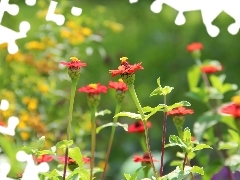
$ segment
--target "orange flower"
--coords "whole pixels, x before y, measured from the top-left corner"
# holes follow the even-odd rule
[[[128,128],[128,132],[131,133],[143,133],[145,129],[144,130],[144,125],[142,121],[143,120],[138,120],[140,121],[136,121],[135,123],[129,125]],[[147,128],[151,128],[152,125],[150,121],[147,121],[146,124],[147,124]]]
[[[204,65],[201,67],[201,71],[207,74],[215,73],[220,71],[224,69],[223,68],[222,66],[217,67],[219,66],[209,65]]]
[[[135,154],[133,159],[134,161],[135,162],[140,162],[151,163],[151,159],[150,158],[149,153],[144,153],[144,155],[142,156],[136,155]],[[159,162],[157,160],[153,159],[153,162]]]
[[[71,57],[70,60],[71,58],[71,62],[60,62],[60,64],[62,64],[68,67],[69,69],[74,68],[80,69],[82,67],[88,65],[85,63],[81,62],[81,60],[79,60],[79,59],[75,57]]]
[[[110,81],[109,84],[109,88],[111,88],[122,91],[127,91],[128,89],[127,85],[121,80],[123,79],[119,79],[119,81],[118,82],[114,82]]]
[[[198,42],[193,42],[195,43],[192,43],[187,46],[187,50],[188,52],[192,52],[196,50],[202,50],[203,49],[203,45],[202,44]]]
[[[195,112],[191,109],[188,109],[184,107],[177,107],[179,108],[175,108],[170,111],[167,112],[167,115],[178,116],[183,116],[187,114],[192,114]]]
[[[141,62],[136,64],[131,65],[131,63],[130,65],[128,61],[127,63],[127,59],[129,58],[125,57],[121,57],[123,58],[120,58],[121,62],[121,64],[118,68],[117,70],[110,70],[108,71],[112,74],[112,78],[113,77],[119,74],[119,75],[123,76],[124,75],[130,75],[136,73],[134,72],[138,70],[145,69],[141,66]]]
[[[103,85],[102,85],[99,83],[95,84],[90,84],[86,86],[82,87],[77,90],[80,92],[86,92],[88,94],[94,94],[107,93],[107,87]]]

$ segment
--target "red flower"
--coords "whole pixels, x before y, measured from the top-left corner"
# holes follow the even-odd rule
[[[129,58],[125,57],[121,57],[123,58],[120,58],[121,62],[121,64],[118,68],[118,70],[110,70],[108,71],[112,74],[112,78],[113,77],[119,74],[120,75],[125,75],[134,74],[135,72],[135,71],[143,69],[142,65],[141,67],[141,62],[136,64],[131,65],[131,63],[130,65],[128,61],[127,63],[127,59]]]
[[[43,155],[42,155],[36,158],[35,160],[37,163],[38,164],[42,163],[43,162],[50,162],[55,158],[51,155],[45,154]]]
[[[151,161],[149,154],[149,153],[146,152],[146,154],[145,152],[143,156],[136,155],[135,154],[133,158],[134,162],[141,162],[150,163]],[[153,159],[153,162],[159,162],[157,160]]]
[[[140,121],[137,121],[134,123],[128,126],[128,132],[131,133],[143,133],[145,129],[144,130],[144,125],[142,121],[143,120],[138,120]],[[151,128],[152,125],[150,121],[147,121],[146,124],[147,124],[147,128]]]
[[[222,113],[228,114],[232,116],[236,119],[236,118],[240,118],[240,105],[233,103],[232,104],[228,104],[223,106],[220,110],[221,114]]]
[[[220,71],[224,68],[221,66],[208,65],[204,65],[201,67],[201,71],[207,74],[215,73]]]
[[[127,85],[121,80],[123,79],[119,79],[119,81],[118,82],[114,82],[110,81],[109,84],[109,88],[113,88],[114,89],[123,91],[127,91],[128,89]]]
[[[107,93],[107,87],[99,83],[97,84],[90,84],[86,86],[82,87],[77,90],[80,92],[85,92],[89,94],[94,94]]]
[[[202,44],[198,42],[193,42],[195,43],[192,43],[187,46],[187,50],[188,52],[192,52],[196,50],[202,50],[203,49],[203,45]]]
[[[76,161],[69,157],[68,156],[67,163],[68,164],[76,164]],[[58,159],[60,163],[64,163],[65,161],[65,156],[59,156]],[[90,158],[82,157],[82,162],[85,163],[90,163]]]
[[[82,67],[88,65],[85,63],[81,62],[81,60],[79,60],[79,59],[75,57],[71,57],[70,60],[71,58],[71,62],[60,62],[60,64],[62,64],[68,67],[69,68],[75,68],[80,69]]]
[[[0,121],[0,126],[1,126],[5,127],[6,125],[6,123],[2,121]]]
[[[170,111],[167,112],[167,115],[178,116],[183,116],[187,114],[192,114],[195,112],[191,109],[187,109],[184,107],[177,107],[179,108],[175,108]]]

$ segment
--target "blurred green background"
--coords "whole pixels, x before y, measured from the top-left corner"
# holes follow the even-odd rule
[[[130,63],[142,62],[144,70],[136,72],[135,88],[142,106],[155,106],[164,100],[160,97],[149,97],[149,95],[157,86],[156,79],[161,76],[161,86],[171,86],[175,88],[167,98],[167,105],[184,100],[188,101],[192,104],[191,108],[195,111],[195,115],[187,117],[185,125],[191,128],[195,119],[207,109],[204,105],[185,96],[188,91],[187,71],[194,63],[190,55],[186,50],[186,46],[193,42],[201,42],[204,46],[201,59],[215,59],[220,61],[224,68],[224,72],[227,76],[226,82],[240,84],[239,79],[240,55],[240,33],[234,35],[228,34],[227,27],[235,21],[227,14],[221,13],[212,23],[220,28],[220,34],[214,38],[209,36],[203,23],[200,11],[196,11],[184,13],[187,22],[183,25],[178,27],[174,22],[178,12],[167,5],[163,5],[163,10],[158,14],[151,12],[150,7],[152,0],[141,0],[131,5],[128,0],[102,0],[58,1],[59,12],[65,14],[66,21],[74,21],[77,25],[90,28],[93,33],[81,43],[70,44],[59,37],[59,30],[66,25],[58,26],[53,22],[47,22],[43,17],[39,19],[39,14],[48,8],[49,1],[38,0],[38,5],[31,7],[27,6],[22,0],[13,0],[9,2],[18,4],[20,8],[19,14],[14,17],[7,14],[3,17],[2,25],[18,31],[19,22],[26,20],[30,22],[31,28],[26,38],[16,41],[22,53],[33,53],[37,61],[46,52],[55,54],[46,61],[51,62],[57,67],[60,61],[68,61],[71,56],[76,56],[89,65],[83,69],[81,77],[78,83],[78,87],[97,82],[107,85],[109,80],[116,80],[120,77],[112,78],[107,70],[116,69],[119,65],[119,58],[123,56],[128,57]],[[51,131],[58,140],[64,132],[67,117],[70,83],[66,69],[61,69],[56,72],[40,73],[31,66],[7,61],[7,50],[1,50],[0,71],[0,84],[1,92],[7,90],[15,93],[16,104],[13,113],[20,115],[23,107],[21,98],[28,95],[38,99],[38,113],[46,126],[46,134]],[[137,152],[141,152],[141,147],[136,134],[128,134],[122,128],[117,128],[115,139],[110,159],[108,177],[112,179],[120,179],[123,173],[121,169],[125,161]],[[88,134],[78,138],[80,132],[81,120],[89,117],[86,95],[82,93],[76,93],[74,111],[78,111],[74,114],[73,135],[82,148],[87,154],[90,147],[90,138]],[[153,125],[149,132],[151,148],[154,152],[160,152],[163,114],[158,112],[150,120]],[[112,121],[115,104],[114,93],[112,89],[108,93],[103,95],[98,110],[108,109],[112,111],[112,114],[100,117],[98,121],[99,125]],[[54,47],[44,49],[44,53],[39,50],[30,50],[26,48],[26,43],[39,39],[43,33],[61,43]],[[110,128],[106,128],[97,135],[98,140],[97,149],[99,153],[99,163],[104,154],[110,133]],[[38,79],[30,79],[34,76],[38,77],[46,83],[50,89],[48,93],[41,94],[34,85]],[[136,107],[127,93],[122,110],[136,112]],[[83,12],[81,16],[75,17],[69,13],[72,6],[82,7]],[[168,118],[167,135],[177,133],[170,118]],[[120,118],[119,121],[129,124],[135,122],[128,118]],[[175,150],[169,147],[168,152],[172,151],[172,155],[167,154],[169,160],[174,158]],[[166,163],[165,173],[169,172],[175,168]],[[228,102],[233,93],[228,93],[224,100]],[[37,137],[36,133],[32,132],[32,138]],[[88,56],[86,49],[93,52]],[[95,38],[101,38],[100,42]],[[161,157],[156,153],[156,157]]]

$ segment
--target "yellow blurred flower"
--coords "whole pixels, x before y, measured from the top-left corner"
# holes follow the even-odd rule
[[[41,134],[45,134],[46,130],[46,127],[44,123],[42,122],[41,121],[40,116],[38,115],[34,115],[36,116],[31,116],[29,122],[28,120],[28,124],[36,133]]]
[[[23,122],[27,122],[30,118],[29,114],[27,112],[23,112],[23,114],[22,112],[19,118],[20,119],[20,123]]]
[[[44,9],[46,10],[41,10],[37,12],[37,17],[41,19],[45,18],[47,14],[48,10],[49,9]],[[38,2],[39,2],[39,1],[38,0]],[[41,1],[40,0],[40,2],[41,2]]]
[[[14,54],[8,54],[6,57],[6,59],[8,62],[13,61],[23,62],[24,60],[24,55],[20,52],[18,52]]]
[[[240,95],[236,96],[233,96],[231,99],[232,102],[238,105],[240,105]]]
[[[32,41],[27,43],[26,43],[25,47],[27,48],[25,49],[32,50],[41,50],[45,49],[45,44],[41,42],[36,41]]]
[[[70,31],[65,29],[61,29],[60,32],[61,37],[64,38],[69,38],[71,36],[71,32]]]
[[[45,84],[41,83],[38,83],[38,88],[41,93],[45,93],[49,92],[49,86]]]
[[[73,29],[77,27],[77,23],[74,21],[67,21],[66,24],[67,27]]]
[[[105,161],[101,160],[103,161],[99,161],[97,165],[99,167],[103,169],[105,165]],[[108,163],[106,169],[109,169],[109,166]]]
[[[103,22],[105,23],[103,24],[107,27],[109,27],[112,31],[117,32],[121,32],[124,28],[124,26],[122,24],[115,22],[107,20]]]
[[[96,10],[100,13],[104,13],[106,11],[106,7],[99,5],[96,7]]]
[[[21,129],[23,129],[27,128],[27,126],[26,122],[20,120],[20,121],[17,127]]]
[[[92,34],[92,30],[89,28],[84,27],[83,29],[82,27],[82,33],[84,36],[88,36]]]
[[[38,100],[34,98],[31,98],[28,104],[28,110],[33,111],[37,109],[38,105]]]
[[[31,98],[27,96],[24,96],[22,99],[22,103],[24,104],[28,104]]]
[[[23,140],[28,140],[30,137],[30,133],[28,132],[21,132],[20,135]]]
[[[48,37],[45,37],[41,38],[42,43],[44,43],[46,47],[52,47],[56,45],[56,43],[54,39]]]
[[[5,49],[9,46],[8,45],[7,43],[2,43],[4,44],[0,44],[0,49]]]

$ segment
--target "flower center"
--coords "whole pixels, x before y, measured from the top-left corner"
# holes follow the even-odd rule
[[[240,105],[240,96],[233,96],[231,100],[231,101],[237,105]]]
[[[117,81],[121,83],[124,81],[121,79],[121,78]]]
[[[122,63],[127,61],[128,58],[127,57],[124,57],[120,58],[120,59]]]
[[[71,57],[70,60],[74,62],[81,61],[79,59],[75,57]]]
[[[97,84],[89,84],[89,87],[93,89],[97,89]]]

